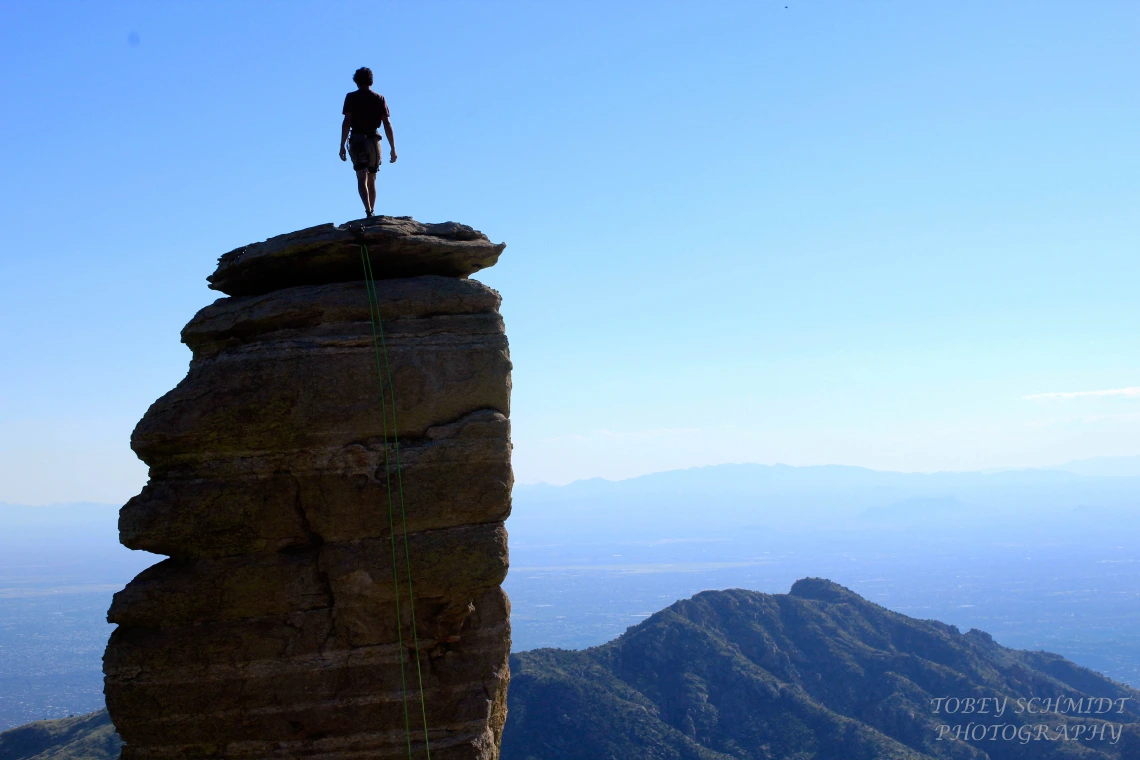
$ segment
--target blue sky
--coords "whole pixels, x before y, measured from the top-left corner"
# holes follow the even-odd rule
[[[844,463],[907,471],[1048,465],[1086,457],[1140,454],[1140,349],[1137,240],[1140,6],[1130,2],[751,2],[743,3],[3,3],[0,13],[0,502],[121,501],[139,490],[146,472],[128,449],[128,433],[150,403],[182,378],[190,353],[177,342],[180,327],[215,295],[204,286],[216,256],[241,244],[310,225],[360,216],[351,171],[335,157],[340,105],[356,66],[371,65],[392,109],[400,163],[381,169],[379,211],[468,223],[509,244],[500,264],[480,278],[502,292],[515,369],[513,407],[516,471],[522,483],[622,476],[720,462]]]

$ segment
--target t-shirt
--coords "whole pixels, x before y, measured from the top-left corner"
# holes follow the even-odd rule
[[[384,118],[390,115],[385,99],[382,95],[370,90],[357,90],[346,94],[342,114],[351,114],[351,120],[350,125],[353,133],[371,135],[376,133]]]

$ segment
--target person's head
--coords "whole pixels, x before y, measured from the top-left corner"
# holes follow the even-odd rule
[[[366,67],[362,67],[357,69],[353,76],[353,81],[362,89],[370,87],[373,83],[373,74],[370,68]]]

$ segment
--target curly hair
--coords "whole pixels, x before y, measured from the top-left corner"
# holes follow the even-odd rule
[[[371,69],[367,67],[362,67],[357,69],[353,76],[353,80],[357,85],[370,86],[373,84],[373,74]]]

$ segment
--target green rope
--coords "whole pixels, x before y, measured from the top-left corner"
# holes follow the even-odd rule
[[[369,303],[374,349],[381,395],[385,474],[389,506],[390,541],[393,565],[393,578],[396,600],[396,614],[406,739],[409,760],[412,758],[411,735],[400,607],[399,576],[395,537],[394,510],[388,440],[388,404],[391,403],[392,437],[396,460],[396,477],[403,538],[416,669],[421,708],[426,758],[430,760],[430,748],[423,681],[416,621],[405,504],[403,491],[394,388],[380,313],[380,305],[367,245],[360,244],[366,291]],[[389,391],[384,391],[386,377]]]

